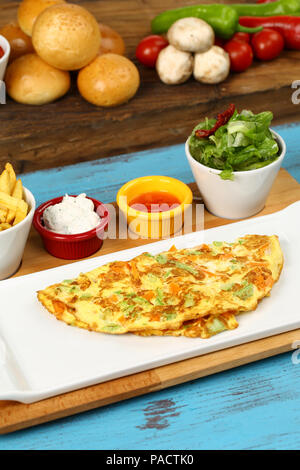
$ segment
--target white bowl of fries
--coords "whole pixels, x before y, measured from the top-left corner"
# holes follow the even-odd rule
[[[23,186],[21,179],[17,179],[15,172],[11,164],[7,163],[4,170],[0,175],[0,280],[6,279],[14,274],[20,266],[31,226],[36,204],[34,197],[30,191]]]

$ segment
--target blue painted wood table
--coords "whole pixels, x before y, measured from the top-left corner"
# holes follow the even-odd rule
[[[180,385],[111,405],[13,433],[0,436],[0,450],[51,450],[146,449],[152,450],[163,449],[300,449],[300,364],[292,363],[292,353],[285,353],[280,355]],[[85,192],[106,202],[114,201],[117,191],[122,184],[132,178],[149,174],[167,174],[188,183],[194,180],[183,154],[183,144],[177,146],[117,157],[51,170],[22,175],[23,183],[35,194],[38,204],[59,194]],[[286,142],[288,150],[283,166],[300,182],[300,145],[299,141],[300,123],[276,127]]]

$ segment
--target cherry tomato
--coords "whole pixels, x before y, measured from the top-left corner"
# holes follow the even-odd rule
[[[123,39],[120,34],[107,25],[99,23],[99,27],[101,35],[101,43],[99,53],[100,56],[106,53],[114,53],[120,55],[124,55],[125,51],[125,44]]]
[[[162,36],[158,35],[150,35],[141,40],[136,49],[136,57],[140,63],[148,67],[155,68],[156,61],[160,51],[168,45],[168,41]]]
[[[250,43],[250,35],[249,33],[241,32],[236,32],[231,39],[232,40],[239,40],[248,43]]]
[[[270,29],[266,28],[261,31],[253,35],[251,43],[252,45],[255,57],[262,61],[266,61],[271,60],[279,56],[284,48],[284,40],[281,34],[277,31]]]
[[[0,45],[0,57],[1,59],[4,55],[4,52],[2,48],[1,47]]]
[[[231,66],[231,70],[235,72],[242,72],[249,68],[253,61],[253,52],[251,47],[248,43],[241,41],[232,39],[225,44],[224,48],[228,53],[230,57]]]

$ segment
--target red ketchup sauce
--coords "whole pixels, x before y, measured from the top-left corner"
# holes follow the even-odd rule
[[[4,51],[0,45],[0,57],[1,59],[4,55],[5,54]]]
[[[144,212],[164,212],[173,209],[181,204],[177,197],[165,191],[153,191],[141,194],[137,196],[130,201],[129,206],[134,209]]]

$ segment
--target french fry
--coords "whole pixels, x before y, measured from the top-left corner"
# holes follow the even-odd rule
[[[23,195],[23,187],[21,179],[18,179],[15,184],[14,189],[11,195],[16,198],[18,199],[22,199]]]
[[[8,210],[3,208],[0,208],[0,223],[2,223],[6,221]]]
[[[12,198],[13,197],[19,200],[22,200],[23,192],[23,187],[22,182],[20,179],[16,181],[12,194]],[[12,223],[16,215],[16,211],[11,209],[7,212],[6,221],[8,223]]]
[[[6,230],[19,223],[27,216],[28,210],[28,205],[23,198],[23,185],[21,179],[17,180],[15,172],[12,165],[10,163],[6,163],[5,168],[0,175],[0,232]]]
[[[0,176],[0,191],[9,195],[11,194],[10,187],[10,177],[8,171],[5,169]]]
[[[9,176],[7,170],[4,170],[0,176],[0,191],[2,191],[6,193],[8,193],[9,189]],[[7,208],[0,208],[0,222],[5,222],[8,212]]]
[[[16,214],[14,220],[13,225],[17,225],[19,223],[26,217],[28,210],[28,205],[25,201],[21,200],[18,201],[18,206],[16,212]]]
[[[10,193],[9,193],[11,196],[14,189],[16,182],[16,175],[14,170],[11,164],[10,163],[6,163],[5,168],[8,173],[9,177],[9,181]]]
[[[0,223],[0,227],[1,231],[4,230],[11,228],[11,225],[8,223]]]
[[[19,200],[13,197],[2,191],[0,191],[0,208],[16,211],[18,206]]]

